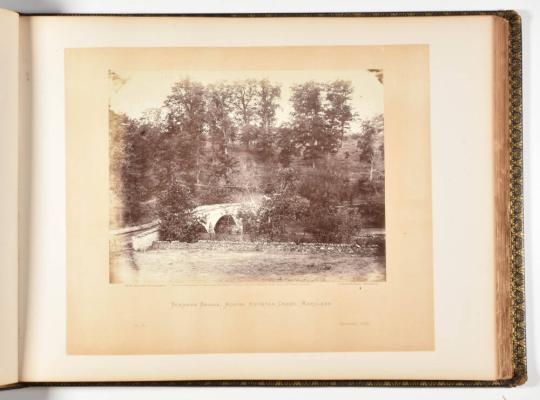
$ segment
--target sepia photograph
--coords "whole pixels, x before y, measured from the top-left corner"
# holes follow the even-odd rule
[[[386,278],[385,240],[384,92],[383,69],[353,70],[188,71],[148,70],[109,70],[109,283],[130,284],[196,284],[308,282],[384,282]]]

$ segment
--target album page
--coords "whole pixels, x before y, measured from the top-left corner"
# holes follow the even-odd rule
[[[315,18],[24,17],[21,31],[29,57],[24,67],[31,70],[32,159],[30,241],[25,302],[22,379],[26,381],[72,381],[216,379],[496,379],[494,271],[492,117],[493,17]]]

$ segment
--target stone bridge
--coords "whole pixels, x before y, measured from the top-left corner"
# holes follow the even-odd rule
[[[214,204],[198,206],[194,210],[194,214],[199,217],[204,221],[202,224],[207,232],[212,234],[215,233],[216,226],[223,222],[234,221],[235,228],[238,233],[242,233],[243,229],[242,219],[238,217],[238,212],[242,209],[256,209],[257,206],[255,202],[241,202],[237,203],[232,203]]]
[[[238,233],[243,233],[243,226],[241,218],[238,217],[238,212],[242,209],[250,209],[254,211],[258,208],[259,202],[254,200],[246,202],[203,205],[194,209],[194,214],[199,217],[204,221],[202,224],[206,232],[212,234],[216,233],[215,229],[221,221],[226,221],[230,227],[230,221],[234,221],[234,230]],[[111,251],[122,251],[128,248],[138,251],[143,251],[149,249],[155,241],[159,241],[159,230],[160,220],[158,219],[149,223],[110,231],[110,238],[109,245]]]

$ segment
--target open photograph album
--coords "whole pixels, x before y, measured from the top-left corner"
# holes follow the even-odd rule
[[[0,177],[3,189],[0,201],[0,388],[45,384],[312,385],[513,386],[526,382],[522,240],[521,115],[521,23],[516,12],[145,16],[23,15],[0,9]]]

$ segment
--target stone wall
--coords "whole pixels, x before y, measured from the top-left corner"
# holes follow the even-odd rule
[[[271,242],[231,241],[219,241],[203,240],[193,243],[188,243],[176,241],[156,241],[152,244],[151,249],[159,250],[172,249],[222,250],[239,251],[272,251],[306,253],[320,253],[353,254],[370,255],[372,256],[385,254],[385,239],[384,235],[378,234],[361,235],[356,239],[356,243],[352,244],[314,243]]]

